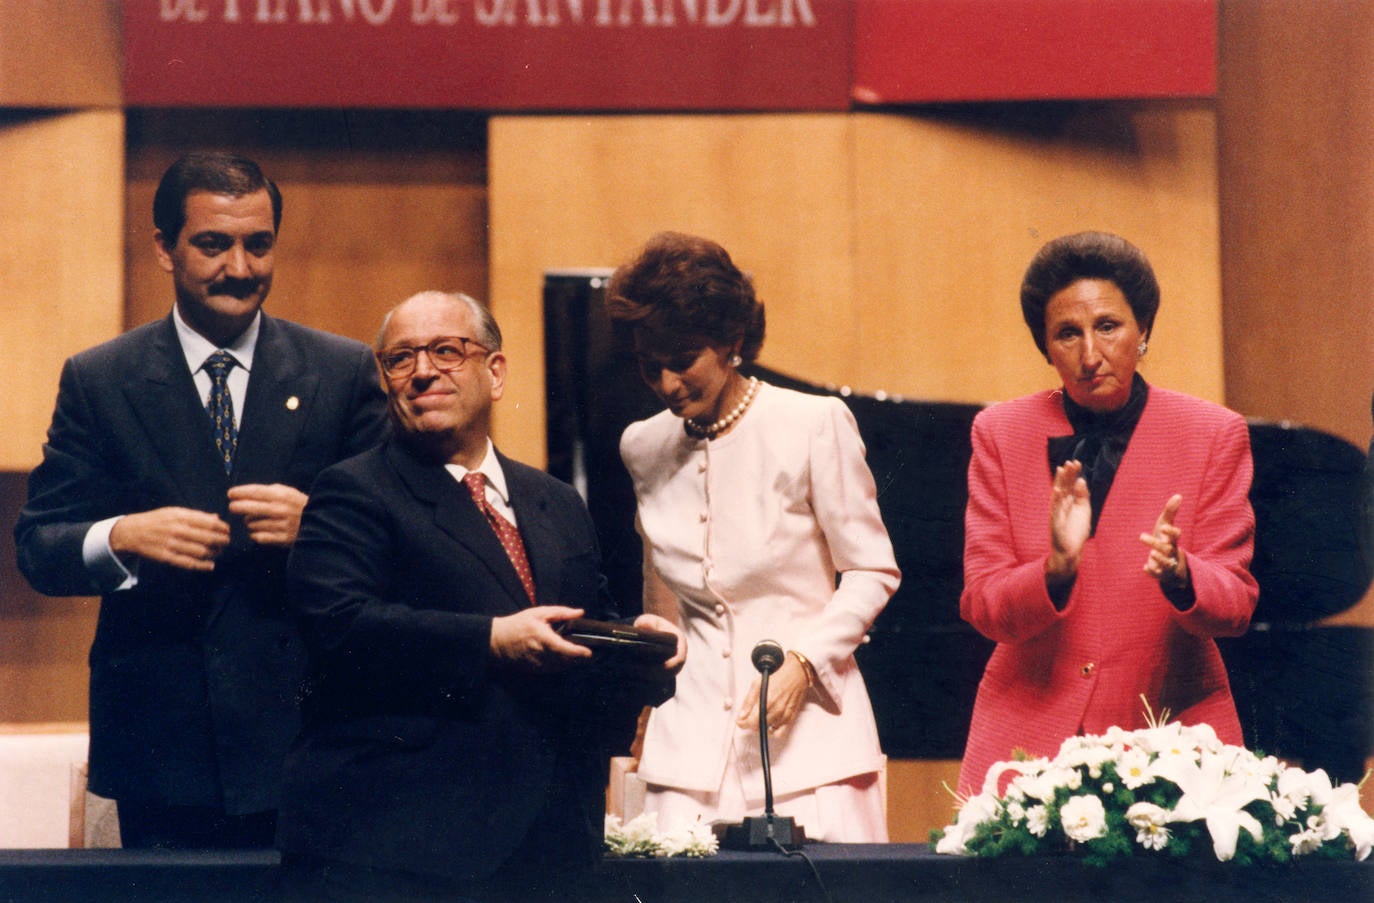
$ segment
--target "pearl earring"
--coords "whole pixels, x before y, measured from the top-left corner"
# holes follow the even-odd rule
[[[1148,346],[1146,341],[1142,340],[1138,346],[1138,356],[1142,357],[1147,353]]]
[[[739,367],[742,363],[742,358],[738,353],[734,353],[729,356],[728,363],[730,367]]]

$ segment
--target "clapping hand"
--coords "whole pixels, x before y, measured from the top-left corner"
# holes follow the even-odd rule
[[[1172,523],[1184,499],[1181,495],[1175,494],[1168,501],[1158,519],[1152,533],[1142,533],[1139,539],[1151,549],[1143,569],[1165,587],[1177,587],[1187,584],[1189,574],[1186,556],[1179,545],[1181,530]]]
[[[1077,574],[1078,562],[1085,544],[1090,536],[1092,516],[1089,491],[1086,481],[1082,476],[1082,463],[1072,459],[1056,468],[1052,488],[1050,512],[1051,553],[1046,563],[1046,576],[1051,582],[1061,584],[1070,582]]]

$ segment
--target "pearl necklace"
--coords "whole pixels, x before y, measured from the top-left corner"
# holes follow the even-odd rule
[[[683,420],[688,433],[696,438],[712,439],[727,429],[744,414],[757,393],[760,384],[758,378],[751,376],[744,396],[738,404],[724,417],[708,425],[702,425],[695,420],[690,418]]]

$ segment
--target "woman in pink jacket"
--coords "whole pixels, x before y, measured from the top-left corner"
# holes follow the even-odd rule
[[[1253,470],[1244,418],[1216,404],[1148,385],[1136,371],[1149,341],[1159,303],[1159,287],[1144,253],[1116,235],[1090,231],[1054,240],[1041,249],[1027,270],[1021,289],[1022,312],[1038,348],[1057,371],[1063,388],[990,406],[973,421],[961,615],[997,645],[979,687],[959,783],[963,794],[982,790],[989,767],[1019,751],[1032,756],[1053,755],[1068,736],[1145,726],[1145,704],[1184,723],[1209,723],[1223,742],[1241,744],[1241,732],[1225,669],[1213,638],[1244,633],[1257,600],[1258,588],[1249,572],[1255,520],[1247,498]]]

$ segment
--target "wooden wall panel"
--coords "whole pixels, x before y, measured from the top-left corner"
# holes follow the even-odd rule
[[[626,260],[652,233],[668,229],[697,233],[718,240],[751,276],[767,308],[768,326],[762,357],[767,364],[831,382],[845,373],[843,355],[853,351],[858,318],[851,286],[851,121],[843,115],[811,115],[536,117],[496,117],[490,124],[490,156],[492,304],[507,335],[512,377],[506,398],[498,407],[497,435],[509,453],[534,463],[544,463],[541,276],[547,269],[614,266]]]
[[[50,598],[34,592],[18,572],[12,527],[26,498],[27,473],[0,472],[0,597],[0,722],[84,721],[87,717],[88,681],[87,655],[94,633],[98,601],[90,598]]]
[[[127,215],[128,278],[127,327],[167,315],[173,300],[170,278],[156,264],[153,251],[152,198],[164,170],[184,151],[227,148],[254,158],[283,191],[284,203],[273,288],[265,308],[269,313],[371,343],[385,311],[415,292],[427,289],[460,289],[481,297],[486,295],[487,253],[485,123],[479,116],[443,113],[419,114],[346,111],[131,111]]]
[[[5,391],[5,427],[0,432],[0,469],[26,472],[41,459],[41,446],[51,419],[61,365],[68,355],[119,333],[122,318],[123,116],[119,111],[85,111],[69,113],[0,112],[0,176],[6,213],[0,219],[0,273],[4,274],[5,325],[0,334],[0,364],[10,381]]]
[[[1364,0],[1333,0],[1315,4],[1301,0],[1222,0],[1218,110],[1221,145],[1222,269],[1225,285],[1228,393],[1245,413],[1318,427],[1366,448],[1371,434],[1370,400],[1374,382],[1374,307],[1368,287],[1374,282],[1374,136],[1374,5]]]
[[[1090,228],[1117,232],[1143,249],[1156,269],[1164,297],[1142,373],[1150,381],[1217,401],[1223,400],[1214,117],[1207,102],[1142,104],[1077,104],[979,108],[956,115],[863,115],[855,118],[855,218],[852,235],[859,342],[844,355],[846,380],[865,390],[881,389],[911,397],[981,403],[1009,398],[1058,384],[1053,370],[1037,351],[1019,310],[1019,285],[1026,266],[1042,244],[1053,237]]]
[[[0,0],[0,107],[50,108],[55,107],[118,107],[122,98],[122,61],[120,41],[120,4],[106,0]]]
[[[1363,0],[1334,0],[1317,4],[1295,0],[1225,0],[1221,3],[1218,114],[1222,190],[1220,200],[1228,397],[1244,413],[1277,421],[1288,420],[1329,432],[1366,449],[1371,435],[1370,398],[1374,383],[1374,306],[1368,288],[1374,280],[1374,120],[1374,54],[1374,5]],[[1334,619],[1333,623],[1374,626],[1373,591],[1359,605]]]

